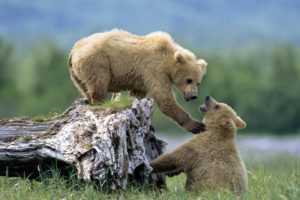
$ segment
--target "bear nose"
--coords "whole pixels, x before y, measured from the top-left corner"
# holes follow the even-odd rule
[[[199,98],[196,96],[191,96],[191,98],[189,99],[193,100]]]
[[[210,96],[206,96],[205,99],[205,101],[208,101],[210,98]]]

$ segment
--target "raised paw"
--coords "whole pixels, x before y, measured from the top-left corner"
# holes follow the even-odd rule
[[[196,122],[198,123],[196,124],[194,129],[190,131],[193,132],[191,133],[197,134],[205,131],[206,129],[204,128],[206,128],[204,123],[200,122]]]
[[[192,134],[197,134],[205,131],[206,129],[204,128],[206,128],[204,123],[195,121],[193,121],[186,126],[185,127],[188,131],[194,133]]]

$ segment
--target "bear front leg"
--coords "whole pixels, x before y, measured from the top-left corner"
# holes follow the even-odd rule
[[[171,153],[166,153],[155,159],[156,160],[151,161],[150,165],[153,169],[152,173],[162,173],[173,172],[180,171],[180,167],[176,161],[176,156]]]
[[[201,122],[199,122],[191,118],[178,104],[175,100],[173,93],[170,91],[166,91],[162,92],[157,92],[153,93],[153,96],[155,101],[160,109],[163,113],[171,118],[188,131],[193,133],[196,134],[205,130],[205,125]]]
[[[108,88],[110,81],[110,75],[108,70],[104,69],[98,69],[99,73],[99,74],[94,73],[92,77],[91,75],[86,84],[88,87],[88,93],[90,97],[90,100],[91,104],[102,103],[107,98]]]

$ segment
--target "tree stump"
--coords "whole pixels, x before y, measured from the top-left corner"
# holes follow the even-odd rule
[[[23,176],[27,178],[38,179],[42,169],[46,166],[50,167],[54,165],[64,174],[69,174],[67,169],[70,165],[76,169],[78,179],[89,181],[101,187],[105,185],[114,190],[120,188],[126,188],[131,181],[137,184],[149,185],[153,184],[161,186],[165,185],[165,179],[163,175],[150,175],[152,169],[149,164],[150,161],[163,153],[166,143],[160,140],[156,139],[151,123],[153,101],[149,99],[143,99],[141,100],[134,100],[131,107],[117,111],[113,111],[108,109],[94,109],[90,105],[77,104],[67,109],[63,114],[48,121],[37,121],[16,119],[0,120],[0,175],[5,176]]]

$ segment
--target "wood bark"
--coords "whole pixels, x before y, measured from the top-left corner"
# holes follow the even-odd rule
[[[155,184],[161,186],[165,185],[165,179],[163,175],[151,175],[151,168],[148,162],[164,152],[166,143],[160,140],[156,139],[151,123],[153,101],[149,99],[144,99],[140,100],[134,100],[131,107],[117,111],[113,111],[108,109],[96,109],[87,105],[77,104],[67,109],[63,114],[48,121],[37,121],[17,119],[0,120],[0,175],[5,176],[22,176],[28,178],[38,179],[43,170],[53,167],[58,168],[62,175],[69,176],[70,172],[69,168],[74,168],[77,173],[77,178],[90,182],[101,187],[107,186],[111,189],[126,188],[129,183],[148,185]]]

